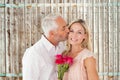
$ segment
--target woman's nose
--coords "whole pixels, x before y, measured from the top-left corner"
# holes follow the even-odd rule
[[[77,37],[77,35],[74,31],[72,34],[73,37]]]

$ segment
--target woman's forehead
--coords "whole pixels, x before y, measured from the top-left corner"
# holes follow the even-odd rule
[[[79,23],[75,23],[71,25],[70,29],[77,29],[84,30],[83,26]]]

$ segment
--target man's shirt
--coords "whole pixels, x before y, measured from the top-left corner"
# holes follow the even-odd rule
[[[23,80],[55,80],[57,79],[57,75],[55,63],[55,56],[56,54],[60,54],[64,51],[62,50],[65,50],[65,47],[63,43],[61,43],[56,47],[53,45],[42,35],[41,39],[35,44],[31,47],[26,50],[22,60],[23,70],[22,68],[23,76]]]

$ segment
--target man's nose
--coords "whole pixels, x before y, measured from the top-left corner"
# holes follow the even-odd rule
[[[66,32],[69,33],[69,30],[67,26],[66,28]]]

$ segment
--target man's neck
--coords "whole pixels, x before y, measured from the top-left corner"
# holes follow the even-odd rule
[[[55,46],[57,46],[59,42],[54,39],[55,38],[48,36],[50,37],[46,37],[45,35],[45,37],[49,42]]]

